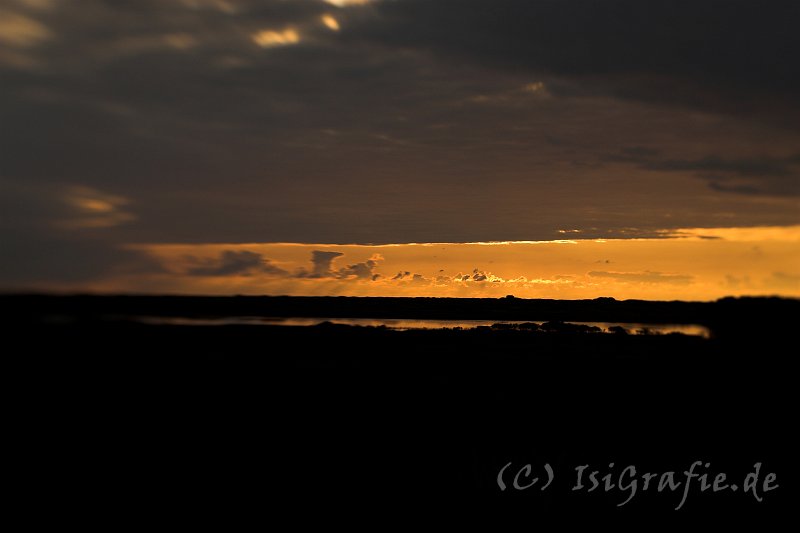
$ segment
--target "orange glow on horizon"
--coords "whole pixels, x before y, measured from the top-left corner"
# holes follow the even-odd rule
[[[465,297],[500,297],[510,294],[525,298],[583,299],[609,296],[619,299],[677,300],[713,300],[724,296],[765,295],[800,297],[800,226],[787,227],[687,229],[670,232],[673,237],[649,239],[598,239],[516,242],[386,244],[382,245],[273,243],[203,244],[136,244],[125,248],[143,254],[160,266],[155,272],[119,273],[93,283],[88,289],[97,291],[145,293],[396,296]]]

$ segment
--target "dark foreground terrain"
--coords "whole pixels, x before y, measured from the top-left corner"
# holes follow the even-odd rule
[[[65,298],[1,297],[5,340],[4,360],[10,385],[11,440],[16,451],[7,455],[10,465],[25,470],[16,495],[33,506],[31,521],[42,515],[62,517],[64,523],[186,524],[221,519],[227,526],[245,519],[265,526],[281,516],[298,526],[308,522],[334,524],[370,521],[377,527],[402,520],[425,524],[430,511],[452,523],[490,518],[496,525],[512,517],[535,529],[551,518],[559,522],[629,522],[646,532],[655,524],[708,520],[718,529],[725,524],[758,524],[762,530],[793,516],[796,508],[797,388],[794,367],[798,302],[777,299],[727,300],[711,304],[669,304],[603,301],[587,302],[485,301],[482,313],[480,302],[346,299],[238,299],[215,299]],[[282,316],[362,316],[363,306],[372,306],[373,316],[395,316],[599,321],[686,322],[712,325],[713,339],[674,335],[636,335],[512,330],[406,331],[326,325],[312,327],[143,325],[129,320],[134,315],[191,316],[249,315]],[[710,484],[720,472],[739,490],[702,491],[700,478],[693,478],[683,507],[685,472],[696,461]],[[674,471],[678,490],[643,488],[642,474]],[[757,488],[744,491],[743,480],[760,463]],[[582,489],[573,490],[580,465],[586,465]],[[589,474],[596,469],[600,486],[590,493]],[[553,481],[541,491],[548,478],[545,463],[554,471]],[[606,473],[613,488],[604,490]]]

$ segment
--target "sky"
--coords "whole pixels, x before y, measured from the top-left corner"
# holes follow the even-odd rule
[[[795,1],[707,0],[386,0],[0,0],[0,291],[27,290],[215,294],[319,294],[581,298],[712,299],[728,295],[800,295],[800,31],[800,5]]]

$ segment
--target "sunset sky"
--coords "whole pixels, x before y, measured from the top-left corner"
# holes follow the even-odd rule
[[[299,294],[593,298],[598,297],[706,300],[729,295],[800,295],[800,5],[797,1],[707,0],[221,0],[0,0],[0,291],[36,290],[200,294]]]

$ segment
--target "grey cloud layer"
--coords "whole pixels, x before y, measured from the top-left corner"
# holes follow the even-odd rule
[[[671,159],[660,157],[657,151],[650,150],[639,147],[631,147],[622,150],[621,155],[609,157],[609,160],[633,163],[644,169],[655,171],[672,172],[692,172],[709,183],[710,187],[716,190],[747,194],[763,194],[795,196],[800,195],[800,153],[784,156],[737,157],[726,158],[713,155],[695,159]]]
[[[748,0],[674,0],[666,2],[650,2],[638,0],[441,0],[407,0],[381,3],[379,22],[359,28],[366,36],[392,44],[421,47],[469,61],[480,60],[490,66],[502,69],[528,69],[576,80],[619,97],[683,104],[728,112],[766,114],[790,127],[796,127],[800,102],[800,66],[794,57],[800,47],[800,34],[795,30],[800,19],[800,5],[788,0],[755,2]],[[564,87],[565,91],[583,90]]]
[[[266,259],[259,253],[248,251],[242,251],[226,250],[221,253],[219,259],[209,260],[193,260],[197,264],[189,268],[186,273],[192,276],[220,276],[243,275],[257,275],[261,274],[272,275],[286,275],[286,271],[272,264],[270,260]]]

